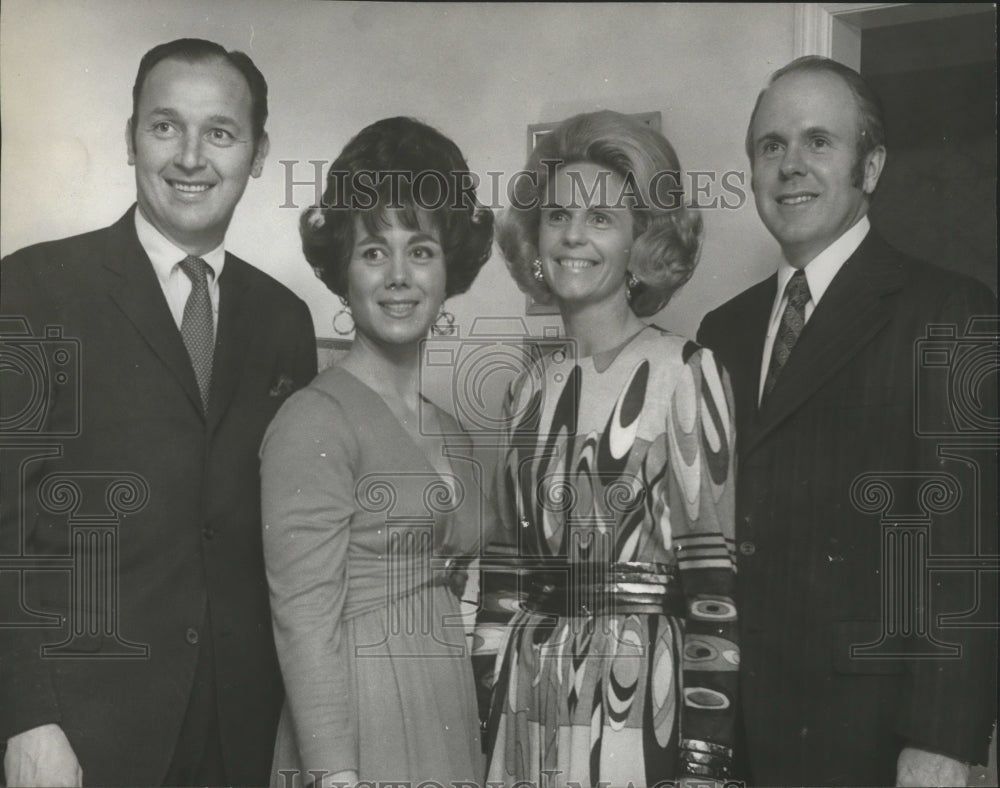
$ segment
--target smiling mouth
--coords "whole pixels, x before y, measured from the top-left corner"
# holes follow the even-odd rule
[[[388,314],[393,317],[407,317],[415,310],[419,302],[414,300],[408,300],[404,301],[390,301],[380,302],[380,307]]]
[[[574,271],[580,271],[588,269],[597,265],[595,261],[577,258],[558,258],[557,263],[562,267]]]
[[[779,196],[776,201],[781,205],[792,206],[806,204],[816,199],[817,195],[813,194],[798,194],[794,195],[787,195]]]
[[[205,192],[212,188],[214,184],[200,183],[190,183],[172,180],[167,180],[168,184],[175,190],[185,194],[197,194]]]

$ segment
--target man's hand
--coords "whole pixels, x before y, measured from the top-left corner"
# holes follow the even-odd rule
[[[969,777],[969,766],[963,762],[955,760],[947,756],[906,746],[901,752],[897,762],[896,786],[967,786]]]
[[[18,734],[8,739],[4,765],[7,787],[14,788],[33,786],[52,786],[76,788],[82,785],[83,773],[72,747],[61,728],[55,724],[47,724]]]

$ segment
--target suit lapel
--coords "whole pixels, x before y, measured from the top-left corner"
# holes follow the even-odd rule
[[[772,431],[819,390],[889,321],[891,314],[884,297],[902,287],[901,270],[892,260],[884,243],[870,230],[868,237],[837,274],[805,327],[776,384],[760,408],[756,425],[747,439],[744,452],[749,453]]]
[[[777,274],[758,284],[751,300],[748,304],[746,312],[738,318],[737,324],[733,328],[734,353],[726,361],[733,384],[738,423],[752,428],[757,418],[757,405],[764,340],[777,286]]]
[[[139,242],[135,231],[133,207],[125,216],[110,228],[108,245],[103,265],[113,276],[109,289],[111,298],[179,383],[198,412],[203,412],[197,381],[185,346],[167,303],[151,262]]]
[[[225,265],[219,281],[220,292],[219,317],[213,368],[212,386],[209,407],[209,427],[215,426],[226,412],[236,388],[243,363],[251,349],[254,323],[248,290],[249,286],[242,261],[227,253]]]

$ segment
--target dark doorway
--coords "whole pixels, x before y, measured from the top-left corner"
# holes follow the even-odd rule
[[[883,100],[887,130],[888,161],[870,211],[873,223],[891,244],[914,256],[975,277],[997,291],[997,73],[996,10],[992,4],[957,4],[906,4],[883,12],[873,11],[860,27],[860,71]],[[973,766],[969,785],[997,785],[996,727],[987,767]],[[905,22],[889,19],[892,14],[919,16],[924,12],[937,18]]]
[[[986,5],[987,12],[862,30],[861,39],[861,72],[882,98],[886,115],[888,159],[871,211],[873,222],[893,245],[919,258],[974,276],[997,291],[997,263],[996,12]]]

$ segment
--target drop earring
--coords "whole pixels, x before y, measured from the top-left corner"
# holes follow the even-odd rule
[[[540,259],[536,257],[532,263],[532,276],[537,283],[544,286],[546,283]]]
[[[627,299],[630,303],[632,302],[636,291],[641,284],[641,280],[629,269],[626,276],[626,295]]]
[[[339,311],[335,313],[332,323],[333,330],[340,336],[347,336],[353,333],[355,329],[355,323],[347,301],[342,295],[340,299],[343,306]]]

